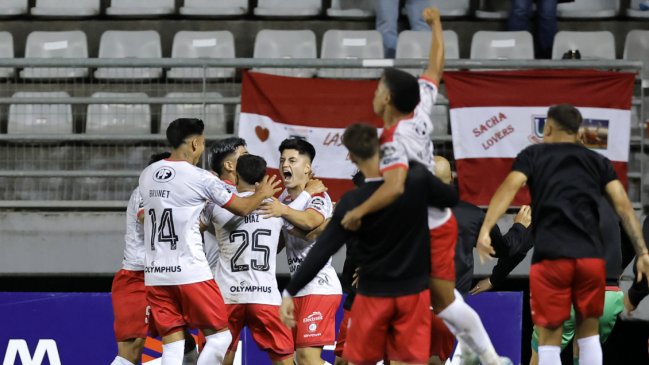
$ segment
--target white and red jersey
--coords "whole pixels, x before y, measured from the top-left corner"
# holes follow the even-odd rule
[[[419,78],[420,101],[412,114],[399,121],[389,129],[384,129],[380,139],[380,151],[381,155],[380,166],[381,173],[396,168],[408,168],[409,161],[414,160],[427,166],[432,173],[434,169],[434,149],[432,140],[433,126],[430,116],[438,95],[438,86],[432,80],[423,77]],[[434,229],[444,224],[451,217],[451,209],[443,209],[429,208],[428,215],[429,229]]]
[[[144,227],[146,255],[145,276],[145,285],[150,286],[179,285],[200,282],[212,279],[213,276],[206,258],[199,226],[199,218],[206,202],[211,201],[220,206],[225,207],[234,199],[234,195],[222,187],[222,182],[216,176],[185,161],[176,161],[165,159],[150,165],[140,175],[139,188],[144,204]]]
[[[327,263],[314,279],[294,296],[299,297],[313,294],[324,295],[337,295],[342,294],[342,290],[341,285],[335,270],[331,264],[331,257]],[[292,235],[288,229],[284,229],[284,235],[286,246],[286,252],[289,268],[291,275],[295,273],[308,254],[315,241],[310,241],[303,238]],[[302,207],[293,204],[287,190],[284,190],[279,198],[280,202],[290,205],[293,209],[300,210],[313,209],[327,219],[331,218],[333,211],[333,204],[328,194],[324,193],[315,195],[308,199]]]
[[[122,268],[126,270],[135,271],[144,271],[145,259],[144,234],[143,225],[140,221],[139,218],[143,212],[143,202],[140,195],[139,188],[135,188],[131,195],[127,206],[126,215],[126,232],[124,238],[125,243],[124,256],[122,263]]]
[[[214,272],[215,279],[220,289],[226,304],[258,304],[277,305],[281,304],[281,297],[276,280],[276,260],[280,235],[285,222],[283,218],[270,218],[264,219],[257,210],[244,217],[237,216],[224,209],[213,204],[209,203],[202,218],[203,223],[209,222],[215,225],[219,250],[219,255]],[[236,194],[243,197],[253,195],[251,191]]]
[[[219,231],[220,227],[215,226],[215,235],[207,231],[203,232],[204,245],[204,249],[207,260],[210,267],[214,274],[219,257],[219,250],[218,239]],[[227,190],[233,194],[237,192],[236,186],[229,181],[225,180],[222,180],[222,186]],[[201,215],[201,219],[204,225],[210,225],[209,219],[205,219],[204,215]],[[217,206],[213,204],[209,204],[209,206],[218,208],[219,209],[225,209]],[[204,211],[205,213],[208,208],[207,205]]]

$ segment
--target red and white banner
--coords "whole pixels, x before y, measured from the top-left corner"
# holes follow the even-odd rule
[[[362,121],[382,128],[382,120],[373,114],[372,105],[373,96],[378,81],[311,79],[285,77],[253,72],[247,72],[243,75],[241,112],[239,122],[238,135],[247,141],[249,153],[264,157],[271,172],[277,174],[280,154],[278,148],[283,140],[292,136],[304,138],[315,146],[316,154],[313,166],[316,177],[323,180],[332,199],[336,202],[342,194],[353,187],[351,178],[356,171],[355,166],[349,161],[347,151],[342,144],[341,139],[345,126]]]
[[[533,143],[540,143],[548,107],[560,103],[569,103],[578,107],[584,117],[582,141],[589,147],[609,158],[622,182],[626,185],[630,135],[630,115],[635,75],[631,73],[571,70],[534,70],[526,71],[468,72],[448,72],[444,75],[449,101],[454,153],[461,199],[479,205],[487,205],[495,191],[510,171],[514,159],[521,150]],[[520,192],[514,201],[513,205],[530,204],[529,192],[525,189]]]

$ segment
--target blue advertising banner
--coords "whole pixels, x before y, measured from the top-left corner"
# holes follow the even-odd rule
[[[113,330],[113,317],[110,293],[0,293],[0,360],[2,365],[47,365],[110,364],[117,352]],[[522,323],[522,293],[514,292],[501,293],[485,293],[467,298],[467,302],[479,313],[496,349],[500,354],[510,357],[515,364],[520,364]],[[255,365],[270,364],[267,355],[259,350],[248,331],[244,330],[236,365]],[[144,349],[143,364],[154,365],[160,363],[161,345],[159,339],[148,338]],[[323,356],[329,363],[334,363],[333,346],[325,348]],[[342,306],[338,311],[336,325],[337,331],[342,317]]]

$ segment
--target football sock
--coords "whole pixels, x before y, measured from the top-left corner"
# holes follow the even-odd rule
[[[599,335],[589,336],[591,337],[582,338],[577,340],[579,348],[579,365],[601,365],[603,362],[603,358]]]
[[[538,346],[538,356],[539,360],[538,365],[561,365],[561,359],[560,354],[561,350],[560,346]]]
[[[223,361],[228,348],[232,341],[232,337],[230,332],[226,330],[226,331],[219,332],[205,337],[206,341],[205,345],[199,356],[197,365],[221,365]]]
[[[162,365],[175,365],[182,364],[184,352],[184,340],[185,339],[173,342],[167,344],[163,344]]]
[[[124,358],[120,357],[121,356],[116,356],[116,357],[110,365],[134,365],[129,361]]]

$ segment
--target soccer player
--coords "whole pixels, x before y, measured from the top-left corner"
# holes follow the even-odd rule
[[[362,186],[347,193],[341,198],[331,219],[324,231],[286,287],[281,310],[282,321],[290,326],[298,325],[301,318],[294,316],[294,296],[315,277],[318,272],[328,261],[329,257],[347,242],[357,239],[353,247],[353,258],[359,269],[359,286],[351,311],[343,357],[353,364],[373,364],[387,357],[394,362],[413,364],[425,364],[429,356],[430,330],[430,296],[428,290],[430,247],[426,212],[429,204],[439,207],[453,206],[457,201],[457,191],[437,179],[423,165],[413,162],[408,172],[405,192],[393,203],[379,212],[366,216],[360,229],[355,232],[343,229],[341,222],[344,214],[367,199],[384,183],[379,170],[378,137],[375,127],[363,124],[355,124],[348,127],[343,134],[343,143],[349,151],[351,159],[365,176],[365,182]]]
[[[273,364],[292,365],[294,348],[292,332],[282,324],[279,318],[279,307],[281,299],[276,280],[276,259],[279,241],[285,221],[281,218],[262,219],[258,210],[244,217],[238,217],[224,209],[208,205],[206,217],[211,223],[219,226],[219,258],[214,273],[218,286],[223,289],[223,296],[228,312],[229,327],[233,337],[224,364],[232,365],[243,326],[248,326],[256,343],[267,352]],[[251,155],[244,155],[239,158],[236,167],[237,195],[244,197],[254,194],[256,184],[262,180],[266,172],[266,163],[262,157]]]
[[[599,204],[604,194],[608,197],[633,245],[637,255],[638,279],[649,274],[649,255],[640,228],[639,222],[624,189],[608,159],[578,143],[578,131],[582,121],[581,113],[571,104],[559,104],[549,108],[544,130],[544,143],[529,146],[519,153],[508,176],[498,189],[491,201],[476,246],[483,257],[494,253],[489,232],[509,206],[519,189],[525,184],[529,186],[532,199],[532,232],[535,248],[530,271],[530,300],[533,321],[539,333],[539,364],[546,365],[560,364],[562,325],[570,316],[570,307],[574,305],[577,323],[576,334],[579,350],[580,365],[602,364],[602,352],[599,334],[599,318],[603,312],[606,278],[603,243],[599,229],[592,229],[600,224]]]
[[[220,180],[210,173],[195,166],[198,162],[204,150],[203,121],[191,118],[181,118],[172,122],[165,133],[172,149],[170,158],[152,164],[142,172],[139,181],[139,189],[143,199],[145,219],[144,224],[146,254],[145,277],[147,296],[158,332],[162,337],[163,346],[162,365],[180,364],[182,360],[185,327],[198,328],[206,335],[206,344],[198,358],[198,365],[220,364],[232,339],[227,327],[227,314],[223,300],[206,259],[199,229],[199,216],[206,202],[210,201],[229,210],[238,215],[244,216],[256,209],[263,200],[274,195],[278,181],[273,177],[265,177],[258,185],[254,194],[248,197],[238,197],[224,189]]]
[[[143,204],[138,188],[135,188],[130,197],[126,213],[126,227],[124,257],[121,270],[115,274],[111,290],[113,307],[115,320],[114,327],[118,348],[118,355],[110,365],[130,365],[139,363],[149,328],[153,329],[149,315],[144,280],[145,251],[143,225]],[[187,336],[188,340],[185,345],[184,364],[195,364],[197,355],[193,337]],[[152,155],[148,165],[169,157],[171,153],[166,152]]]
[[[335,315],[341,300],[342,288],[330,258],[315,278],[296,295],[296,314],[299,324],[293,330],[298,365],[320,365],[325,363],[321,356],[323,346],[335,344]],[[263,205],[262,212],[266,217],[282,217],[297,229],[308,233],[315,229],[332,215],[333,205],[327,193],[316,194],[300,207],[296,207],[292,202],[301,195],[313,173],[312,165],[316,152],[314,146],[305,140],[297,138],[283,140],[279,148],[281,154],[279,164],[280,173],[285,189],[279,198]],[[315,242],[306,238],[301,234],[297,234],[295,229],[284,229],[284,236],[286,244],[286,253],[291,274],[297,270]]]
[[[387,206],[404,192],[409,161],[416,161],[433,170],[433,146],[431,138],[433,126],[430,115],[438,93],[438,86],[443,73],[444,63],[444,50],[443,35],[439,12],[435,7],[424,10],[424,18],[432,28],[433,36],[428,65],[419,81],[406,72],[394,69],[385,70],[376,90],[373,101],[373,111],[384,119],[384,129],[381,138],[381,172],[386,182],[368,200],[348,212],[342,220],[343,226],[348,229],[358,229],[362,218]],[[472,349],[485,365],[499,365],[500,360],[476,312],[462,300],[459,294],[455,292],[455,276],[454,259],[457,236],[457,223],[450,209],[436,209],[432,208],[428,211],[431,248],[431,275],[430,284],[432,305],[435,313],[447,324],[451,331]]]

